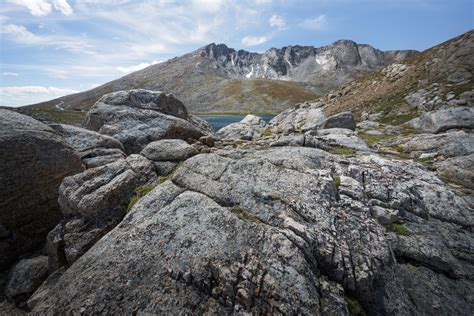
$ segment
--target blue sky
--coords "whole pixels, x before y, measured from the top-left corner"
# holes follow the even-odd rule
[[[339,39],[350,39],[360,43],[366,43],[383,50],[398,49],[412,49],[423,50],[474,28],[474,1],[470,0],[290,0],[189,0],[185,1],[143,0],[0,0],[0,105],[17,106],[49,100],[62,95],[86,90],[152,64],[186,53],[211,42],[224,43],[233,48],[261,52],[271,47],[281,47],[295,44],[320,46],[329,44]]]

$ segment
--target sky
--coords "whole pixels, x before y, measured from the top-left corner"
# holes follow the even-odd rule
[[[404,49],[424,50],[474,28],[474,0],[238,0],[184,0],[180,1],[158,0],[0,0],[0,106],[18,106],[45,101],[64,95],[87,90],[153,64],[190,52],[211,42],[224,43],[233,48],[261,52],[273,47],[280,47],[299,44],[319,47],[341,39],[349,39],[360,43],[369,44],[381,50]]]

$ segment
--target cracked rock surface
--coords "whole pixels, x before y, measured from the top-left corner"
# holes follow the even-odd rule
[[[212,154],[200,154],[185,161],[171,177],[139,201],[119,224],[62,274],[55,274],[38,289],[27,303],[33,312],[109,313],[238,314],[257,313],[292,314],[349,314],[348,302],[356,300],[369,314],[465,314],[474,307],[472,293],[473,258],[472,209],[467,199],[416,162],[391,160],[372,154],[343,157],[314,148],[294,147],[277,147],[268,149],[221,149]],[[373,208],[397,213],[396,224],[382,226],[373,215]]]

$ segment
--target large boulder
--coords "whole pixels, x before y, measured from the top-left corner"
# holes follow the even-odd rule
[[[59,188],[59,202],[63,215],[67,217],[76,215],[80,215],[95,219],[106,218],[124,210],[133,191],[138,185],[138,176],[124,158],[120,160],[103,166],[90,169],[84,172],[70,177],[66,177]]]
[[[72,264],[106,233],[121,221],[130,205],[131,198],[135,194],[137,189],[153,187],[158,179],[153,163],[142,155],[133,154],[124,159],[98,167],[89,169],[79,174],[65,178],[59,189],[59,202],[65,219],[60,223],[48,234],[45,248],[50,260],[49,270],[54,271],[60,266]]]
[[[84,167],[79,156],[55,131],[46,125],[32,118],[12,111],[0,109],[0,232],[0,270],[6,268],[20,255],[34,250],[43,243],[47,233],[58,223],[61,218],[58,201],[58,190],[63,178],[82,171]]]
[[[162,140],[150,143],[144,149],[140,154],[153,161],[182,161],[198,153],[196,149],[183,140],[175,139],[170,140]]]
[[[467,201],[420,164],[406,160],[389,160],[373,154],[344,157],[313,148],[295,147],[282,147],[261,150],[241,149],[222,149],[213,154],[198,155],[186,160],[173,176],[139,201],[118,226],[101,239],[59,277],[52,277],[39,288],[28,302],[33,313],[137,314],[329,314],[346,315],[356,306],[370,314],[466,314],[474,305],[470,292],[473,286],[472,243],[472,209]],[[379,223],[381,212],[396,213],[397,217],[385,223],[386,228]],[[445,293],[439,288],[440,284],[451,291]]]
[[[474,129],[474,108],[469,106],[460,106],[437,111],[424,113],[423,115],[408,122],[406,124],[414,128],[424,132],[435,133],[440,133],[452,129],[461,128]]]
[[[115,138],[122,143],[127,154],[138,153],[150,142],[166,138],[197,139],[201,136],[214,133],[208,123],[197,117],[190,115],[183,104],[171,94],[160,92],[137,89],[138,90],[120,91],[108,94],[99,99],[87,114],[85,124],[86,128]]]
[[[326,129],[337,128],[343,128],[353,130],[355,130],[356,126],[356,123],[353,116],[351,112],[341,112],[328,117],[322,125],[322,128]]]
[[[408,153],[412,156],[417,158],[424,153],[435,153],[447,157],[452,157],[468,155],[474,153],[474,133],[468,133],[464,131],[447,131],[449,132],[437,134],[417,134],[404,137],[400,137],[392,141],[391,144],[399,146],[402,151]]]
[[[320,102],[315,103],[305,103],[299,104],[290,109],[284,111],[273,118],[270,122],[270,124],[275,132],[280,132],[284,134],[289,134],[298,131],[302,132],[317,129],[326,120],[326,116],[322,108],[324,104]]]
[[[254,115],[249,114],[245,117],[239,122],[230,124],[220,129],[217,133],[218,136],[224,139],[236,139],[251,140],[255,138],[259,138],[262,132],[264,131],[267,124],[263,119],[259,117]]]
[[[27,298],[38,288],[48,275],[48,257],[44,256],[40,256],[29,259],[24,259],[17,263],[12,269],[10,273],[9,279],[5,288],[5,295],[9,298],[19,302]]]
[[[123,145],[117,140],[109,136],[100,134],[96,132],[81,128],[63,124],[55,124],[49,126],[62,136],[65,142],[77,151],[87,168],[91,168],[107,164],[116,161],[125,157]]]

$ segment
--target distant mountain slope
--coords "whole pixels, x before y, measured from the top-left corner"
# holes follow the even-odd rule
[[[383,52],[368,45],[360,45],[348,40],[340,40],[331,45],[319,48],[308,46],[290,46],[279,49],[273,48],[262,54],[249,52],[242,50],[237,51],[222,44],[209,44],[191,53],[146,68],[100,86],[91,90],[28,106],[29,108],[46,109],[54,109],[58,107],[74,110],[87,110],[104,94],[115,91],[136,88],[167,91],[176,95],[193,113],[214,112],[279,112],[298,102],[314,99],[328,91],[353,78],[360,75],[415,54],[415,51],[397,51]]]
[[[323,98],[326,105],[326,110],[329,114],[350,110],[359,115],[364,112],[371,113],[380,113],[387,123],[402,123],[422,112],[464,104],[457,100],[458,96],[474,89],[474,29],[459,36],[424,51],[417,55],[372,73],[364,78],[341,86],[336,90],[330,92],[327,98]]]

